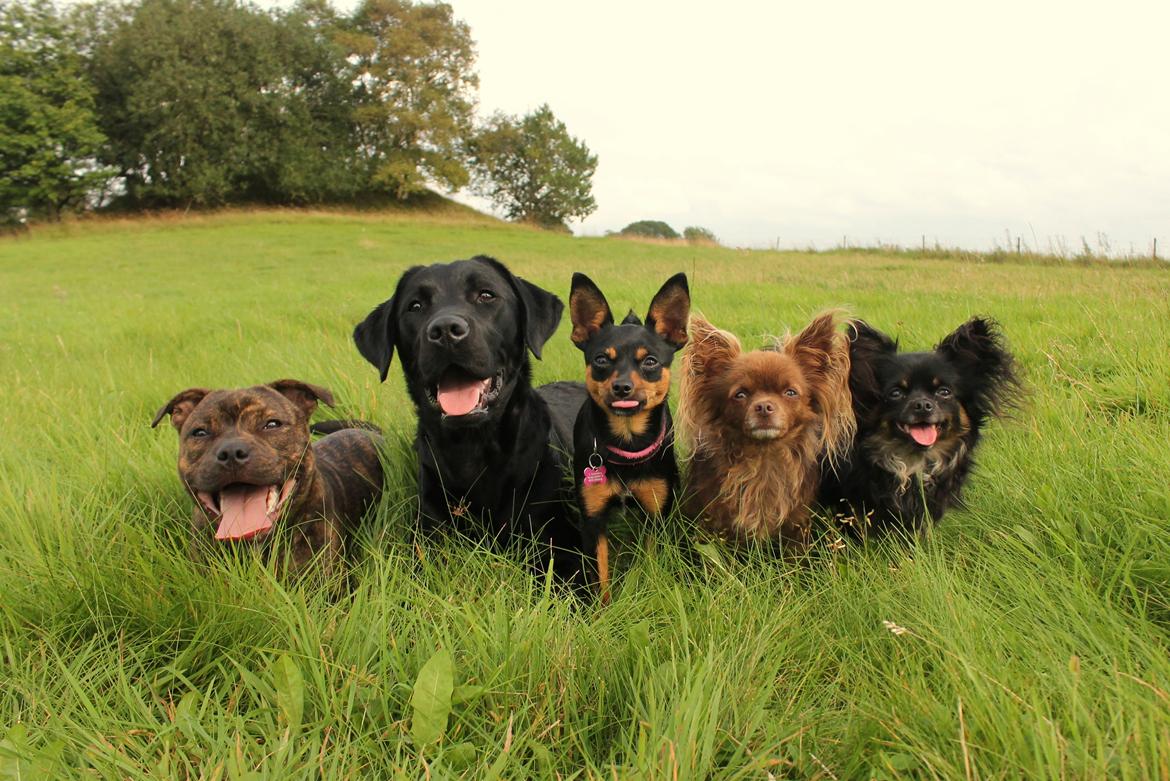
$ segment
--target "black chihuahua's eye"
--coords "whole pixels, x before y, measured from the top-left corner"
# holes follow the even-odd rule
[[[407,312],[416,312],[421,311],[422,307],[422,303],[418,300],[414,300],[409,303],[407,307]]]
[[[643,368],[648,369],[652,369],[656,368],[659,364],[658,359],[653,356],[649,355],[643,359],[641,364]]]
[[[952,396],[952,390],[948,387],[944,386],[940,386],[935,392],[939,398],[948,398]]]
[[[741,401],[746,400],[748,396],[747,391],[741,389],[734,394],[734,399]]]
[[[479,292],[476,299],[477,303],[485,303],[494,300],[496,297],[495,293],[490,290],[484,289]]]
[[[265,430],[270,430],[278,428],[282,425],[281,421],[275,419],[271,419],[266,422],[264,426]]]
[[[206,437],[210,434],[206,428],[201,427],[193,429],[190,433],[190,437],[201,438]]]
[[[889,399],[894,400],[900,400],[905,395],[904,391],[900,388],[895,388],[890,390],[888,394]]]

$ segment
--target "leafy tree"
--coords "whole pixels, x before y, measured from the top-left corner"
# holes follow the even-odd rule
[[[359,152],[365,160],[371,184],[402,198],[426,190],[430,180],[454,190],[468,184],[464,146],[471,133],[478,77],[473,70],[475,52],[468,25],[454,20],[451,7],[445,3],[415,4],[407,0],[366,0],[350,18],[349,29],[336,37],[350,55],[356,92],[355,120],[358,132]]]
[[[717,244],[718,241],[714,233],[708,229],[698,226],[689,226],[684,229],[683,233],[683,237],[687,242],[701,244]]]
[[[664,221],[652,220],[643,220],[631,223],[620,231],[618,235],[650,238],[671,239],[681,238],[678,233]]]
[[[496,114],[476,136],[471,147],[477,192],[487,197],[511,219],[532,222],[547,227],[565,228],[566,220],[584,218],[596,210],[591,181],[597,165],[597,158],[582,141],[570,135],[564,125],[546,104],[520,119],[501,114]]]
[[[110,172],[97,165],[94,158],[105,139],[97,126],[92,90],[82,74],[81,63],[68,39],[67,28],[50,2],[38,0],[29,4],[0,3],[0,208],[7,212],[20,208],[43,213],[55,221],[65,209],[81,207],[89,196],[109,179]]]

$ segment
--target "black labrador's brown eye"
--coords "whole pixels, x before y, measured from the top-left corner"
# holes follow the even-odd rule
[[[478,303],[485,303],[493,300],[497,297],[491,290],[484,290],[480,291],[476,299]]]
[[[265,427],[264,425],[265,430],[270,430],[278,428],[283,424],[279,420],[271,419],[266,422]]]
[[[409,303],[407,309],[408,312],[416,312],[421,311],[422,305],[420,301],[415,300]]]

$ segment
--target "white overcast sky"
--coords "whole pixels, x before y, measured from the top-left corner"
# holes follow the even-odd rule
[[[544,102],[600,157],[593,188],[599,209],[574,230],[596,235],[639,219],[664,219],[679,230],[688,225],[706,226],[728,243],[747,246],[830,246],[848,236],[850,242],[934,243],[983,248],[1007,243],[1006,231],[1043,250],[1060,236],[1076,252],[1083,236],[1097,249],[1099,233],[1107,236],[1114,252],[1148,252],[1156,235],[1161,256],[1170,253],[1170,4],[1164,1],[886,0],[648,2],[600,0],[586,4],[538,0],[451,0],[456,16],[469,24],[477,46],[481,112],[524,113]],[[348,11],[355,0],[333,0]]]

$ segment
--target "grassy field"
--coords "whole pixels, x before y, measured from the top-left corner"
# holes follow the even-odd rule
[[[0,241],[0,382],[0,778],[582,778],[615,779],[776,778],[1170,778],[1170,269],[970,263],[842,253],[817,255],[666,246],[552,235],[469,218],[355,216],[274,212],[74,225]],[[914,348],[928,346],[974,312],[1000,318],[1032,391],[1017,419],[993,425],[968,494],[969,504],[914,548],[880,544],[823,551],[804,566],[728,554],[679,517],[653,530],[631,520],[624,533],[615,601],[608,609],[575,606],[505,556],[453,542],[417,553],[408,530],[413,505],[412,418],[396,363],[385,386],[349,342],[351,327],[388,294],[407,264],[493,253],[522,275],[566,297],[572,270],[590,273],[616,306],[642,310],[669,273],[688,271],[696,308],[755,345],[826,307],[845,306]],[[240,386],[284,377],[325,384],[338,395],[340,415],[367,417],[387,429],[392,451],[386,498],[365,531],[351,597],[332,602],[321,589],[280,585],[253,561],[223,561],[201,570],[184,558],[187,502],[175,474],[176,434],[148,420],[173,393],[190,386]],[[535,370],[538,381],[579,377],[583,368],[564,321]],[[441,696],[416,716],[411,697],[420,674]],[[441,692],[453,685],[449,717]]]

